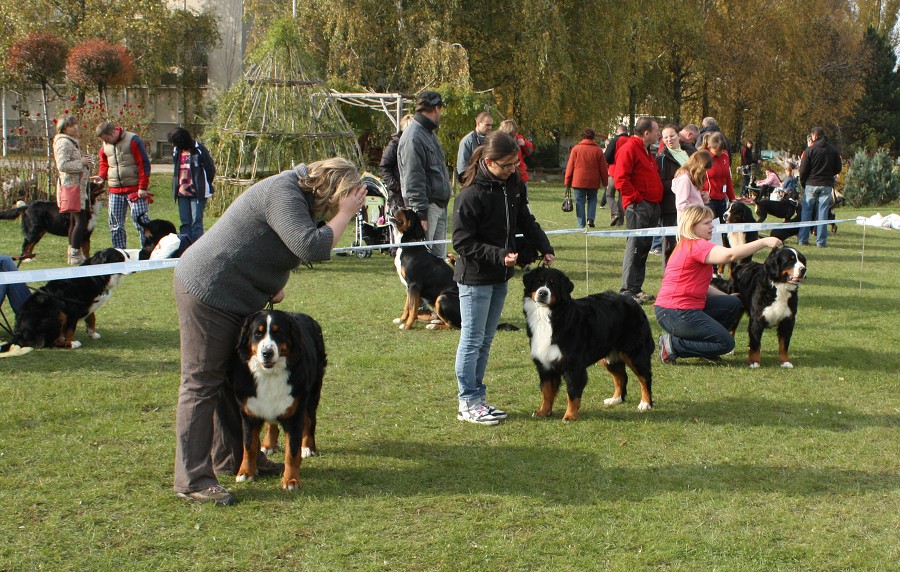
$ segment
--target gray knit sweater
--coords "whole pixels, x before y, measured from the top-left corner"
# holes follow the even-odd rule
[[[302,261],[329,260],[334,232],[327,226],[318,227],[310,208],[310,195],[298,187],[298,173],[305,173],[305,164],[294,168],[256,183],[238,197],[219,220],[193,245],[184,252],[175,271],[175,276],[185,288],[202,302],[215,308],[245,316],[262,309],[270,297],[282,289],[288,281],[290,272]]]

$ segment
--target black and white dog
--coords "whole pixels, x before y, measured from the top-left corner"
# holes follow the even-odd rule
[[[651,389],[652,383],[651,363],[654,347],[650,326],[645,313],[632,298],[611,292],[590,295],[579,299],[570,297],[575,285],[558,269],[539,267],[525,274],[523,308],[526,319],[532,359],[538,371],[542,398],[540,408],[532,414],[537,417],[549,417],[563,377],[567,388],[567,406],[563,421],[578,420],[583,391],[588,381],[587,368],[598,361],[602,363],[613,378],[615,389],[613,396],[603,401],[608,406],[621,404],[626,398],[627,376],[626,365],[636,374],[641,386],[641,399],[637,410],[647,412],[653,405]]]

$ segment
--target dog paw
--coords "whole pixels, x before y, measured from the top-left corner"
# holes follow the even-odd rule
[[[90,339],[96,340],[101,339],[101,335],[97,332],[94,330],[87,330],[87,334]]]
[[[613,406],[618,405],[624,402],[624,400],[620,397],[612,397],[610,398],[606,398],[603,402],[605,406]]]
[[[541,418],[545,418],[549,417],[552,413],[552,411],[545,411],[538,409],[540,410],[536,410],[532,413],[532,417]]]
[[[750,362],[749,364],[749,368],[751,369],[755,369],[760,368],[760,363],[758,362]]]
[[[238,483],[251,481],[255,478],[251,475],[243,474],[238,474],[235,479]]]
[[[72,341],[68,343],[68,348],[73,349],[77,349],[81,347],[82,347],[82,343],[77,340],[72,340]]]
[[[300,486],[299,480],[295,479],[290,479],[282,482],[282,488],[284,491],[293,492],[299,490]]]
[[[404,322],[399,325],[399,329],[402,330],[406,330],[407,328]]]
[[[405,323],[403,322],[405,321],[400,318],[396,318],[392,320],[394,324],[400,324]]]
[[[272,455],[276,450],[275,448],[261,447],[260,452],[267,456],[267,457]]]
[[[637,408],[639,412],[645,412],[651,409],[652,408],[651,404],[644,401],[641,401],[638,406]]]
[[[794,367],[792,363],[787,361],[782,363],[781,362],[781,367],[787,369],[793,369]]]
[[[301,458],[306,458],[318,456],[321,454],[317,451],[307,447],[301,447]]]

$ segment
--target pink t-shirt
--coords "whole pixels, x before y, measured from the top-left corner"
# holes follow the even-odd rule
[[[716,246],[713,242],[702,239],[682,239],[677,245],[666,266],[661,286],[658,292],[655,305],[660,307],[681,310],[704,309],[714,266],[705,263],[708,254]]]

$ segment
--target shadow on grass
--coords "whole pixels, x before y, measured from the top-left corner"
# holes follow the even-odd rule
[[[359,448],[331,451],[327,454],[365,458],[367,466],[323,466],[319,459],[305,460],[301,471],[305,494],[316,497],[446,497],[450,496],[501,495],[521,496],[562,504],[591,504],[600,500],[640,501],[667,493],[776,493],[792,496],[813,496],[894,491],[900,487],[893,473],[747,463],[693,463],[631,467],[615,466],[615,460],[602,455],[538,445],[533,447],[481,444],[443,444],[389,440],[363,444]],[[285,496],[276,483],[263,481],[249,489],[235,490],[242,498],[273,499]]]

